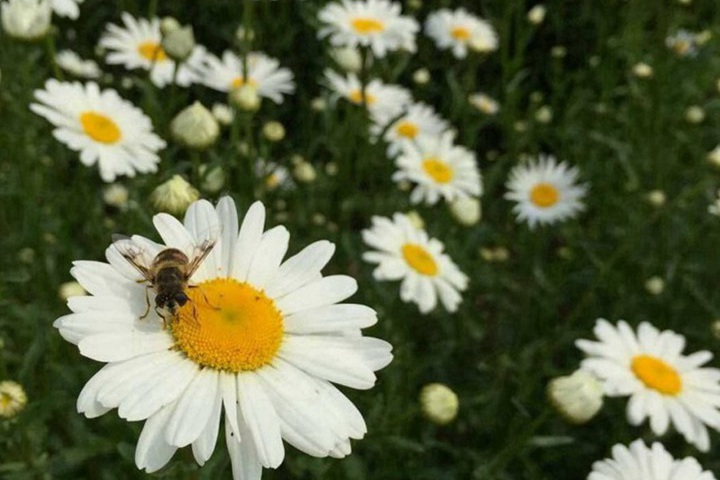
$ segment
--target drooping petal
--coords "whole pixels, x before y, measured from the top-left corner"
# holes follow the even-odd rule
[[[164,407],[147,420],[139,437],[135,455],[135,460],[137,467],[150,473],[157,471],[167,464],[174,454],[177,448],[168,444],[165,440],[163,433],[167,422],[174,409],[175,404],[171,404]]]

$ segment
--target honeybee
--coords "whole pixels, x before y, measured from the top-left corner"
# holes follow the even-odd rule
[[[184,252],[176,248],[167,248],[160,251],[148,265],[146,259],[150,257],[138,244],[128,237],[114,233],[113,238],[113,244],[118,251],[143,277],[138,283],[147,283],[146,294],[147,309],[140,319],[146,318],[151,306],[148,294],[148,290],[152,288],[155,292],[155,311],[163,320],[164,325],[167,320],[163,313],[169,314],[173,318],[177,316],[178,310],[190,300],[185,292],[186,288],[198,288],[189,284],[190,278],[197,270],[216,244],[217,236],[205,240],[196,247],[191,259]]]

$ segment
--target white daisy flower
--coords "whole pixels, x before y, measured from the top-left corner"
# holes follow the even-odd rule
[[[429,238],[427,232],[414,226],[410,218],[406,214],[395,213],[392,219],[375,215],[372,219],[372,228],[361,231],[364,243],[378,250],[363,253],[363,260],[378,265],[373,272],[374,279],[382,281],[389,280],[401,280],[400,295],[402,301],[416,303],[421,313],[428,313],[436,307],[438,297],[447,311],[455,312],[462,299],[460,292],[467,288],[468,278],[453,262],[448,255],[443,253],[444,245],[434,238]]]
[[[205,57],[204,70],[202,82],[209,87],[218,91],[227,92],[247,84],[255,87],[259,96],[268,98],[276,103],[283,103],[283,95],[291,94],[296,90],[292,72],[288,69],[280,66],[279,61],[261,52],[249,52],[247,59],[247,75],[244,74],[243,63],[241,58],[231,51],[225,51],[221,59],[209,54]]]
[[[612,449],[612,458],[596,462],[592,465],[592,472],[588,475],[587,480],[715,480],[716,478],[712,472],[703,469],[696,459],[692,457],[687,457],[681,460],[674,459],[667,451],[663,445],[657,442],[648,447],[642,440],[638,439],[630,444],[629,448],[617,443]]]
[[[173,76],[177,85],[186,86],[200,82],[200,73],[203,69],[203,63],[207,53],[204,47],[196,45],[188,59],[179,66],[175,73],[175,62],[162,50],[161,41],[160,20],[156,18],[148,20],[143,18],[137,19],[127,13],[122,13],[123,26],[109,24],[100,40],[99,45],[109,51],[106,58],[107,64],[119,64],[130,70],[141,68],[150,72],[150,78],[153,84],[161,88],[173,82]]]
[[[449,124],[437,114],[432,107],[420,102],[409,104],[400,118],[380,118],[374,117],[372,120],[371,133],[375,138],[384,133],[383,138],[388,144],[387,155],[392,158],[399,153],[405,141],[412,140],[425,135],[438,135],[449,129]],[[388,125],[389,121],[393,123]]]
[[[96,62],[92,60],[83,60],[76,52],[69,50],[63,50],[58,52],[55,59],[58,66],[65,71],[76,77],[88,79],[94,79],[99,78],[102,73],[102,71]]]
[[[155,172],[160,159],[156,152],[166,147],[166,142],[153,133],[153,127],[149,118],[139,109],[129,102],[121,98],[115,90],[101,90],[96,83],[90,82],[84,85],[78,82],[61,82],[51,79],[46,82],[43,90],[36,90],[34,95],[38,102],[30,105],[31,110],[49,121],[56,127],[53,133],[55,138],[65,144],[72,150],[80,152],[80,161],[88,167],[98,163],[101,177],[105,182],[113,182],[118,175],[134,176],[138,172],[142,173]]]
[[[410,93],[405,88],[395,85],[385,84],[377,79],[372,79],[366,86],[366,102],[371,117],[381,119],[389,119],[397,117],[412,101]],[[362,105],[362,93],[360,80],[356,75],[351,73],[344,77],[330,70],[325,70],[325,77],[328,87],[337,95],[356,105]]]
[[[78,18],[80,13],[79,6],[85,0],[50,0],[51,5],[52,9],[57,15],[70,18],[74,20]]]
[[[706,426],[720,431],[720,368],[700,368],[714,357],[709,351],[700,351],[687,356],[682,354],[685,344],[685,337],[669,330],[661,331],[646,322],[641,323],[635,333],[625,321],[619,321],[616,327],[603,319],[598,319],[594,331],[599,341],[577,340],[575,345],[589,356],[581,362],[581,368],[595,374],[603,383],[606,396],[630,396],[627,411],[628,421],[636,427],[649,417],[651,430],[657,435],[664,435],[671,423],[684,438],[702,451],[709,450],[709,438]]]
[[[442,9],[428,15],[425,25],[425,33],[434,40],[439,49],[451,49],[453,54],[457,58],[463,58],[467,56],[468,48],[480,52],[490,52],[498,49],[498,39],[497,34],[491,25],[486,21],[468,12],[462,7],[453,11]]]
[[[183,223],[168,214],[158,214],[153,219],[164,245],[136,235],[123,244],[134,246],[147,263],[166,248],[173,248],[192,259],[210,232],[221,232],[217,242],[189,280],[189,287],[182,292],[188,299],[165,327],[155,311],[146,305],[147,285],[142,283],[143,277],[123,256],[115,243],[106,250],[107,262],[76,261],[71,272],[91,295],[71,298],[68,303],[72,312],[53,323],[65,339],[77,345],[82,355],[107,364],[89,380],[77,398],[78,411],[91,419],[118,407],[118,416],[129,421],[146,421],[138,441],[135,458],[138,467],[152,473],[163,467],[179,448],[191,445],[195,460],[202,466],[214,451],[222,416],[234,479],[260,480],[263,468],[277,468],[286,454],[283,440],[302,451],[317,457],[343,457],[351,453],[350,439],[361,439],[367,430],[361,413],[332,383],[358,389],[370,389],[377,379],[374,373],[392,361],[391,346],[382,340],[363,336],[360,330],[376,323],[376,312],[363,304],[340,303],[358,290],[356,280],[344,275],[322,276],[321,271],[335,251],[332,242],[317,241],[283,262],[290,236],[282,225],[264,232],[265,208],[259,201],[251,206],[239,228],[235,203],[227,196],[215,208],[203,199],[190,206]]]
[[[342,0],[342,3],[330,3],[318,12],[318,19],[326,25],[318,31],[318,38],[330,37],[330,43],[336,47],[351,47],[368,46],[376,57],[384,57],[387,52],[402,49],[411,52],[416,52],[415,36],[419,28],[418,23],[411,17],[401,15],[401,4],[383,0],[368,0],[362,1]]]
[[[540,155],[538,160],[516,166],[511,170],[506,186],[509,190],[503,198],[517,202],[513,210],[517,215],[517,222],[526,221],[532,230],[538,224],[550,224],[573,217],[585,208],[582,200],[586,193],[588,188],[587,184],[577,185],[579,171],[574,167],[570,167],[564,162],[558,163],[553,156]]]
[[[296,187],[289,169],[286,166],[278,164],[275,162],[267,162],[263,161],[256,162],[255,167],[255,172],[257,177],[263,182],[264,186],[267,190],[272,191],[277,189],[282,190],[291,190]]]
[[[454,143],[454,132],[448,131],[441,135],[420,137],[413,141],[405,141],[402,154],[395,160],[398,170],[392,177],[394,181],[399,182],[409,181],[417,184],[411,193],[410,198],[411,203],[416,204],[424,201],[428,206],[436,203],[442,198],[449,202],[459,199],[473,197],[479,197],[482,193],[481,178],[474,152]]]
[[[665,42],[667,47],[669,48],[679,56],[684,57],[692,57],[698,55],[698,47],[696,41],[696,36],[692,33],[686,30],[681,29],[666,38]]]

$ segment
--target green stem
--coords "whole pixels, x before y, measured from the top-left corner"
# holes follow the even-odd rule
[[[153,18],[155,17],[157,12],[158,0],[150,0],[148,10],[148,18],[152,19]]]
[[[51,32],[46,37],[45,44],[49,62],[54,76],[59,80],[63,80],[63,75],[56,61],[56,50],[54,36]]]
[[[255,174],[254,170],[255,158],[252,123],[253,118],[253,114],[246,114],[243,119],[245,140],[247,145],[246,166],[246,180],[248,197],[250,201],[255,200],[254,183]]]
[[[243,74],[243,84],[246,84],[248,80],[248,76],[247,74],[248,70],[247,66],[248,56],[251,50],[252,39],[253,11],[254,0],[244,0],[243,9],[243,26],[244,30],[243,35],[243,39],[241,47],[241,55]]]
[[[200,154],[197,150],[191,150],[192,175],[192,181],[193,185],[197,186],[201,185],[202,181],[202,176],[200,172],[201,161]]]

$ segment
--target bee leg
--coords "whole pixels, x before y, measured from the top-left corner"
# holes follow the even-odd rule
[[[140,315],[140,320],[144,320],[147,316],[149,314],[150,306],[150,302],[149,298],[148,289],[153,287],[151,285],[147,285],[149,286],[146,286],[145,294],[146,304],[146,309],[143,315],[141,317]]]
[[[162,319],[164,330],[167,326],[167,321],[164,315],[159,311],[157,305],[154,310],[155,310],[156,314]]]
[[[209,300],[205,293],[199,285],[188,285],[188,288],[195,288],[199,289],[203,296],[205,303],[209,305],[215,310],[220,310],[220,308],[212,304]],[[195,308],[194,305],[193,308]]]

